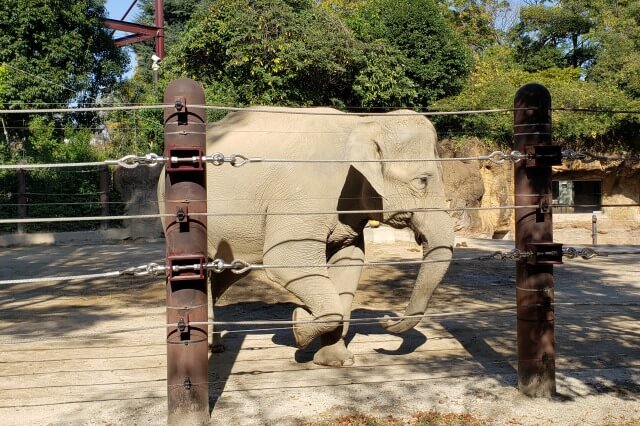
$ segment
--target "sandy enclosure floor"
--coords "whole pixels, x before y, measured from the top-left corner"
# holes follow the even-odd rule
[[[290,329],[251,329],[228,326],[223,338],[228,350],[209,359],[211,425],[294,424],[302,420],[316,420],[353,412],[403,417],[419,410],[466,412],[493,419],[494,424],[576,425],[599,424],[640,417],[640,255],[619,255],[588,260],[575,259],[555,268],[556,294],[557,385],[560,397],[552,400],[524,398],[517,391],[514,311],[486,311],[515,304],[514,262],[467,260],[498,250],[511,250],[512,241],[468,240],[467,247],[457,249],[452,267],[435,295],[428,312],[485,311],[454,316],[427,318],[416,329],[402,336],[389,335],[377,323],[353,326],[346,340],[357,358],[354,367],[334,369],[311,364],[312,352],[295,349]],[[0,424],[164,424],[166,417],[166,372],[164,280],[159,278],[123,278],[75,282],[1,286],[0,294]],[[0,279],[105,272],[154,261],[163,263],[163,244],[129,244],[32,247],[5,249],[0,253]],[[218,321],[288,319],[297,301],[259,274],[255,273],[228,291],[216,313]],[[415,276],[415,267],[366,268],[354,310],[355,318],[377,317],[390,313],[402,314]],[[367,245],[368,260],[418,259],[420,252],[412,242]],[[636,246],[602,246],[608,250],[640,249]]]

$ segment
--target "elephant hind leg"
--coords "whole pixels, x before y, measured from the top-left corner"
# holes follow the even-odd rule
[[[333,330],[341,325],[343,313],[342,305],[339,295],[330,279],[326,266],[320,266],[326,263],[326,247],[325,238],[301,238],[294,240],[290,238],[284,238],[276,243],[271,244],[265,243],[264,263],[274,265],[309,265],[299,268],[275,267],[267,270],[267,276],[272,280],[280,284],[298,298],[308,309],[299,308],[294,311],[294,320],[303,322],[296,325],[294,331],[297,346],[302,348],[306,346],[317,337]]]
[[[328,277],[314,274],[288,282],[285,287],[295,295],[309,308],[310,312],[300,306],[293,311],[293,321],[300,322],[294,325],[293,331],[297,346],[304,349],[317,337],[340,327],[342,320],[342,307],[339,296]]]

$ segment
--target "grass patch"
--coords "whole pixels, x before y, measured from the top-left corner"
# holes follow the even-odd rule
[[[414,413],[411,419],[407,421],[400,420],[391,416],[385,417],[375,417],[361,414],[341,416],[333,420],[328,420],[317,422],[305,423],[306,426],[488,426],[493,424],[490,420],[477,418],[467,413],[460,414],[452,413],[442,413],[435,411],[428,411]]]
[[[479,418],[467,413],[445,413],[433,411],[418,412],[414,413],[408,421],[395,418],[391,416],[385,417],[377,417],[361,414],[348,415],[342,416],[332,420],[327,420],[316,422],[304,423],[305,426],[491,426],[494,424],[491,419]],[[640,426],[640,419],[627,419],[621,418],[621,419],[604,423],[600,426]],[[514,421],[514,425],[525,425],[527,424]]]

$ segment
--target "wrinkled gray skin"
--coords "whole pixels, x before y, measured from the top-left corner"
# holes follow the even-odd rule
[[[235,168],[229,165],[207,166],[208,213],[266,213],[265,215],[208,217],[208,254],[210,258],[221,258],[227,262],[237,259],[270,265],[360,264],[364,262],[364,227],[371,218],[396,228],[411,227],[418,243],[422,245],[424,259],[442,261],[421,265],[405,315],[418,315],[424,313],[433,292],[449,267],[454,237],[452,220],[446,212],[405,213],[317,214],[321,212],[367,210],[399,210],[447,207],[440,162],[428,162],[254,163]],[[235,112],[210,127],[207,136],[207,155],[217,152],[269,159],[359,160],[437,158],[435,128],[425,117],[417,115],[361,117],[342,114],[334,115],[337,111],[325,108],[309,110],[270,108],[271,112]],[[293,328],[296,344],[303,349],[319,336],[322,342],[313,360],[320,365],[344,366],[353,364],[354,358],[343,342],[349,325],[338,321],[350,319],[351,306],[361,273],[362,266],[335,268],[315,267],[280,268],[266,269],[268,277],[298,297],[306,307],[294,309],[293,320],[310,320]],[[214,303],[230,285],[242,277],[226,271],[212,276],[212,294]],[[386,321],[383,326],[393,333],[408,331],[419,323],[419,319]],[[164,172],[158,189],[161,212],[164,199]],[[311,111],[326,115],[295,114]],[[272,214],[281,212],[292,213],[287,215]],[[307,216],[301,212],[316,212]]]

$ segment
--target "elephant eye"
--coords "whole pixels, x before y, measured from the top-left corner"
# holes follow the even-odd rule
[[[412,183],[415,188],[419,190],[423,190],[427,188],[429,181],[429,176],[425,175],[423,175],[413,179]]]

